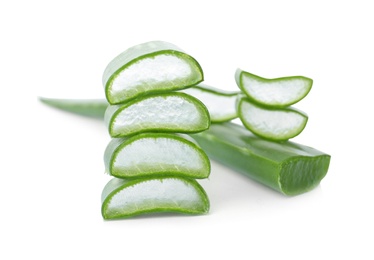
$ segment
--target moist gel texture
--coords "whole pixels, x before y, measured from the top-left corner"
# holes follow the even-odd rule
[[[307,115],[297,110],[289,108],[285,109],[270,109],[256,105],[255,103],[251,103],[248,99],[240,99],[238,106],[238,114],[243,124],[251,131],[257,135],[270,140],[287,140],[300,134],[305,127],[308,119]]]
[[[312,86],[313,81],[307,77],[298,76],[270,79],[266,79],[238,69],[236,73],[236,80],[239,87],[250,99],[265,106],[280,107],[285,107],[294,104],[304,98],[309,92]]]
[[[168,94],[162,94],[140,98],[123,106],[109,106],[105,115],[105,119],[109,128],[110,135],[113,137],[127,136],[142,132],[152,131],[163,132],[179,132],[183,133],[203,131],[208,128],[210,123],[209,114],[206,108],[200,101],[193,97],[183,93],[172,93]]]
[[[208,86],[204,84],[199,84],[199,85],[183,90],[183,92],[195,97],[204,103],[208,109],[212,123],[216,123],[228,121],[233,119],[237,117],[237,113],[235,105],[238,94],[238,92],[230,92],[224,91]]]
[[[214,124],[206,131],[192,136],[206,152],[210,158],[240,172],[265,185],[286,195],[297,195],[309,191],[319,184],[326,174],[330,163],[330,155],[324,153],[310,147],[287,141],[279,143],[265,140],[250,133],[242,126],[230,123],[225,123],[221,124]]]
[[[103,77],[103,82],[105,89],[107,99],[110,104],[119,104],[143,95],[153,93],[158,93],[183,89],[196,84],[203,80],[203,73],[201,68],[197,61],[174,45],[166,42],[154,41],[135,46],[125,51],[110,62],[105,71]]]
[[[158,212],[164,211],[169,212],[176,212],[188,214],[198,214],[207,213],[209,209],[209,201],[202,187],[194,179],[185,179],[174,177],[168,178],[146,179],[139,179],[132,181],[128,181],[114,178],[105,187],[102,194],[102,214],[105,219],[111,219],[128,217],[145,213]]]
[[[204,151],[195,144],[178,135],[158,133],[144,133],[127,139],[121,138],[115,138],[109,143],[105,152],[105,159],[106,171],[110,174],[119,178],[141,177],[163,175],[169,175],[194,178],[208,178],[210,171],[210,162]]]

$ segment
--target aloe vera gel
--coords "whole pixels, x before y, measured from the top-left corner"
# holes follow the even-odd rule
[[[178,47],[170,43],[159,41],[153,41],[134,46],[121,53],[110,62],[104,71],[103,82],[107,99],[110,104],[119,104],[142,95],[182,89],[195,85],[203,80],[203,73],[201,68],[197,61],[192,57],[184,52]]]
[[[235,104],[238,96],[240,92],[225,91],[209,86],[203,83],[181,91],[197,98],[205,104],[209,112],[210,118],[212,123],[220,123],[229,121],[233,119],[237,118],[237,112]]]
[[[176,212],[188,214],[200,214],[207,213],[209,209],[209,200],[204,190],[194,179],[208,178],[210,171],[210,162],[204,151],[194,142],[178,133],[197,133],[208,129],[210,125],[210,118],[208,110],[201,101],[187,94],[170,91],[185,89],[203,80],[203,73],[198,63],[191,57],[172,44],[161,42],[150,42],[133,47],[116,57],[108,66],[104,73],[103,81],[107,99],[110,104],[106,110],[104,119],[108,127],[109,133],[113,139],[108,145],[105,152],[104,160],[107,173],[115,177],[105,187],[102,194],[102,214],[105,219],[123,218],[146,213],[159,212]]]

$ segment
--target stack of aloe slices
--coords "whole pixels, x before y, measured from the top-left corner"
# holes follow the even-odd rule
[[[133,47],[113,60],[104,73],[104,83],[107,99],[111,105],[105,100],[80,100],[40,98],[42,102],[54,107],[86,116],[103,118],[106,113],[105,119],[111,135],[115,137],[106,150],[105,161],[107,172],[116,177],[108,183],[103,192],[103,213],[105,218],[119,218],[147,212],[164,211],[174,211],[188,213],[200,213],[208,211],[209,203],[204,191],[193,178],[203,178],[204,174],[200,169],[207,169],[209,162],[204,159],[205,154],[193,141],[173,131],[188,133],[211,158],[233,169],[286,195],[297,195],[308,191],[317,186],[327,173],[331,156],[308,146],[291,142],[286,140],[297,135],[305,126],[307,119],[306,115],[290,107],[308,94],[313,80],[303,77],[290,77],[275,79],[266,79],[238,69],[236,76],[236,80],[242,92],[226,92],[200,83],[203,78],[201,69],[196,61],[173,45],[162,42],[152,42]],[[197,110],[205,111],[205,107],[195,99],[180,92],[194,96],[205,104],[209,112],[212,124],[208,130],[193,134],[208,127],[206,112],[197,113],[193,118],[185,115]],[[161,111],[157,105],[165,100],[171,107],[173,115]],[[186,151],[177,147],[188,148],[185,157],[190,158],[193,153],[197,159],[184,160],[180,153]],[[228,122],[239,116],[245,127]],[[181,193],[178,185],[182,184],[186,189]],[[126,88],[122,89],[118,87],[124,80]],[[175,121],[164,124],[164,119]],[[177,159],[176,164],[165,164]],[[143,192],[151,187],[154,192]],[[170,101],[178,99],[179,105]],[[166,150],[171,143],[173,150]],[[158,72],[151,68],[157,65]],[[190,162],[195,162],[192,168]],[[143,196],[138,196],[140,190]],[[174,154],[169,151],[180,152]],[[128,81],[123,78],[130,77]],[[195,123],[190,125],[191,120]]]
[[[184,93],[171,91],[181,90],[197,84],[203,80],[203,72],[197,61],[172,44],[158,41],[141,44],[127,50],[111,61],[104,72],[103,81],[107,100],[110,104],[106,110],[104,118],[110,134],[113,139],[107,146],[104,157],[106,172],[114,177],[105,187],[102,193],[102,214],[105,219],[123,218],[150,212],[176,212],[190,214],[200,214],[207,213],[209,209],[209,201],[205,191],[194,179],[200,179],[207,178],[210,173],[210,162],[205,152],[185,133],[197,133],[208,129],[210,125],[210,118],[206,107],[202,102],[190,95]]]
[[[313,80],[302,76],[298,76],[269,79],[263,78],[245,71],[238,69],[235,76],[236,82],[238,86],[244,94],[238,99],[237,106],[238,115],[244,126],[252,132],[257,135],[268,140],[281,141],[287,140],[296,136],[302,132],[305,127],[309,117],[303,112],[289,106],[296,103],[305,97],[309,92],[312,86]]]

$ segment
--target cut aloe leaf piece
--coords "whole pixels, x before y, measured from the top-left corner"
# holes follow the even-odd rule
[[[119,137],[128,136],[144,132],[168,132],[191,133],[203,131],[209,128],[210,123],[209,114],[205,106],[197,99],[184,93],[168,93],[166,94],[160,94],[141,97],[123,105],[109,106],[105,114],[105,119],[109,132],[112,137]]]
[[[209,200],[203,188],[193,179],[185,179],[177,177],[164,177],[159,178],[128,180],[114,178],[105,186],[102,195],[102,215],[104,219],[113,219],[124,218],[147,213],[170,212],[189,214],[206,214],[209,210]]]
[[[305,127],[309,117],[304,113],[298,110],[291,108],[283,108],[275,109],[263,107],[256,104],[245,98],[241,98],[238,102],[238,115],[244,126],[253,133],[259,136],[270,140],[279,141],[287,140],[300,134]]]
[[[237,117],[237,114],[235,104],[237,96],[240,92],[233,92],[225,91],[211,87],[207,85],[203,84],[198,85],[181,91],[195,97],[205,104],[210,114],[210,118],[212,123],[218,123],[228,121],[233,119]]]
[[[265,106],[280,107],[285,107],[296,103],[305,97],[309,92],[313,83],[312,79],[301,76],[295,76],[271,79],[263,78],[239,69],[236,72],[235,78],[238,86],[250,99]]]
[[[85,100],[77,99],[58,99],[39,97],[40,101],[50,106],[70,112],[75,114],[102,119],[104,117],[105,111],[108,106],[107,100],[101,99],[89,99]]]
[[[197,61],[192,57],[185,53],[178,47],[170,43],[159,41],[154,41],[140,44],[128,49],[119,55],[110,62],[104,72],[103,79],[103,83],[107,99],[110,104],[119,104],[145,94],[158,93],[183,89],[203,81],[203,72]]]
[[[210,129],[201,133],[192,136],[207,153],[210,158],[227,166],[275,190],[287,195],[297,195],[308,191],[317,186],[327,173],[330,161],[330,155],[324,153],[310,147],[288,141],[279,143],[265,140],[252,134],[242,126],[231,123],[225,123],[221,124],[213,124]]]
[[[156,133],[144,133],[128,138],[115,138],[109,143],[105,151],[104,159],[106,168],[106,172],[113,176],[120,178],[146,177],[153,176],[164,176],[169,175],[184,177],[195,178],[199,179],[208,177],[210,173],[210,162],[204,151],[194,143],[180,136],[172,134]]]

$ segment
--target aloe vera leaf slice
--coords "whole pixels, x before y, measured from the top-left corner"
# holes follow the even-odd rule
[[[312,79],[301,76],[295,76],[269,79],[263,78],[245,71],[238,69],[235,75],[235,79],[238,86],[248,97],[249,99],[265,106],[278,107],[286,107],[296,103],[305,97],[309,92],[313,83]]]
[[[238,111],[239,117],[245,127],[256,135],[270,140],[279,141],[287,140],[300,134],[305,127],[309,117],[304,113],[298,110],[291,108],[283,108],[273,109],[257,105],[246,98],[241,98],[238,102]]]
[[[105,89],[106,98],[110,104],[116,104],[123,103],[129,100],[146,94],[159,93],[183,89],[191,86],[203,81],[203,72],[198,62],[192,57],[184,52],[178,47],[170,43],[159,41],[153,41],[134,46],[128,49],[113,59],[106,68],[103,75],[103,85]]]
[[[308,191],[317,186],[327,173],[330,161],[330,155],[324,153],[310,147],[288,141],[279,143],[266,140],[252,134],[242,126],[231,123],[224,123],[222,124],[213,124],[210,129],[201,133],[192,135],[210,158],[255,180],[269,187],[286,195],[297,195]]]
[[[102,119],[104,117],[105,111],[108,106],[107,100],[101,99],[89,99],[85,100],[79,99],[58,99],[39,97],[40,101],[50,106],[67,111],[72,113],[90,117]]]
[[[160,178],[127,180],[114,178],[104,187],[102,194],[102,215],[104,219],[113,219],[124,218],[138,215],[148,213],[171,212],[189,214],[206,214],[209,210],[210,203],[205,191],[195,180],[176,177],[164,177]]]
[[[235,104],[237,96],[240,92],[233,92],[225,91],[200,83],[201,84],[186,89],[181,91],[195,97],[204,103],[209,111],[210,117],[212,123],[219,123],[229,121],[233,119],[237,118],[237,114]]]
[[[128,136],[144,132],[167,132],[190,133],[203,131],[209,128],[210,122],[209,114],[203,103],[197,99],[189,95],[182,93],[173,93],[159,94],[141,97],[123,105],[109,106],[105,114],[105,119],[109,132],[112,137],[121,137]]]
[[[104,160],[107,173],[118,178],[134,178],[160,176],[176,176],[200,179],[209,177],[210,171],[210,162],[204,151],[196,144],[180,136],[174,134],[156,133],[144,133],[128,138],[115,138],[109,143],[105,151]]]

